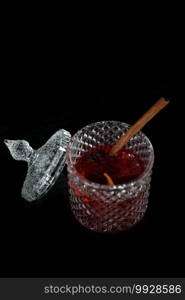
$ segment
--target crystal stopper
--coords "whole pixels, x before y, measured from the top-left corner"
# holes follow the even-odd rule
[[[21,194],[23,198],[30,202],[40,198],[46,194],[56,181],[58,177],[61,173],[65,165],[66,151],[69,142],[71,138],[71,134],[67,131],[63,129],[56,132],[42,147],[34,151],[27,141],[23,140],[6,140],[4,141],[10,152],[12,156],[15,160],[20,160],[28,162],[28,169],[26,177],[23,185]]]

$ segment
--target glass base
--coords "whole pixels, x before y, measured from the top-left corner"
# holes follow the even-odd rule
[[[96,201],[82,196],[78,196],[71,188],[70,193],[71,194],[70,199],[71,208],[74,215],[78,222],[88,229],[98,232],[112,232],[112,233],[126,230],[132,227],[138,223],[143,217],[146,211],[148,203],[148,190],[147,190],[136,197],[135,198],[117,201],[108,202],[100,200]]]

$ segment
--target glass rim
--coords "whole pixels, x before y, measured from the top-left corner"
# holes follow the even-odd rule
[[[83,176],[76,170],[75,165],[72,161],[71,156],[71,152],[73,144],[74,139],[82,133],[82,131],[91,127],[94,125],[110,122],[113,122],[124,125],[129,128],[131,125],[127,123],[119,121],[111,120],[107,120],[105,121],[99,121],[91,123],[85,126],[75,133],[72,137],[68,145],[68,148],[66,154],[66,160],[67,164],[73,172],[74,176],[78,177],[78,178],[82,183],[95,189],[110,190],[110,191],[115,190],[122,190],[126,188],[134,186],[134,184],[138,184],[142,182],[149,174],[153,166],[154,162],[154,151],[153,146],[151,142],[147,136],[141,131],[138,132],[135,136],[139,135],[140,134],[147,140],[150,150],[150,154],[149,161],[144,171],[140,176],[133,180],[126,183],[121,184],[117,185],[109,185],[101,184],[91,181]]]

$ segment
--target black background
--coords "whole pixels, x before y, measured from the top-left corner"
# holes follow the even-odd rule
[[[131,277],[150,276],[157,277],[161,276],[172,277],[185,275],[184,260],[184,241],[183,197],[182,191],[183,183],[180,171],[183,162],[182,127],[182,114],[183,82],[181,74],[182,62],[179,56],[173,55],[167,51],[173,42],[164,38],[162,42],[152,41],[143,44],[141,39],[137,40],[126,49],[113,42],[114,49],[101,48],[98,42],[94,48],[93,41],[83,45],[78,41],[71,47],[65,46],[65,50],[54,41],[50,42],[50,46],[39,39],[32,43],[25,39],[23,43],[11,37],[13,48],[5,45],[4,66],[3,70],[0,123],[1,191],[0,222],[0,276],[8,276],[83,277],[88,276]],[[70,210],[66,174],[66,169],[55,185],[43,199],[33,203],[27,203],[20,195],[22,184],[25,177],[27,168],[25,163],[13,160],[3,142],[4,138],[15,139],[27,139],[34,149],[40,147],[58,128],[65,128],[73,134],[88,123],[104,120],[118,120],[132,124],[161,96],[170,98],[170,104],[142,130],[151,139],[155,152],[155,162],[148,210],[143,220],[132,229],[118,234],[108,235],[100,234],[89,231],[76,222]]]

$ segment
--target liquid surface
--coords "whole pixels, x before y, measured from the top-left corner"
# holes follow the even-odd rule
[[[106,173],[110,176],[113,181],[115,185],[126,183],[134,180],[142,174],[144,170],[144,166],[143,163],[136,154],[132,151],[123,147],[120,151],[113,156],[109,156],[109,152],[112,146],[108,145],[105,145],[103,146],[99,146],[95,148],[83,153],[83,154],[77,161],[75,166],[78,172],[84,177],[93,182],[101,184],[107,184],[107,179],[104,173]]]

